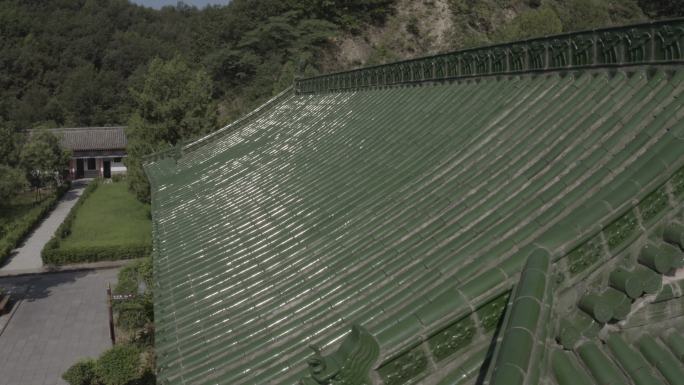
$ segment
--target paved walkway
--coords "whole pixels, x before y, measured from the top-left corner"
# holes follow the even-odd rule
[[[8,272],[38,269],[42,267],[41,250],[54,234],[82,193],[89,180],[73,181],[72,188],[62,198],[53,211],[43,221],[39,226],[19,248],[13,251],[8,262],[0,270],[0,272]]]
[[[13,292],[13,297],[24,297],[15,306],[15,311],[0,337],[0,385],[51,385],[66,384],[60,377],[72,364],[81,359],[89,357],[96,357],[110,346],[106,297],[106,287],[108,282],[115,285],[117,269],[104,270],[58,273],[0,279],[0,287]]]

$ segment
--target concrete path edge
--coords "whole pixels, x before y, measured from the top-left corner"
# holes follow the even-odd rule
[[[43,266],[42,268],[5,271],[0,271],[0,278],[9,277],[14,277],[30,275],[35,275],[66,272],[84,270],[95,270],[117,268],[122,267],[133,262],[142,260],[139,258],[137,259],[129,259],[113,261],[106,261],[87,263],[74,264],[54,266]]]
[[[19,299],[13,304],[9,314],[8,315],[7,319],[5,321],[1,326],[0,324],[0,336],[1,336],[11,321],[15,313],[21,305],[23,303],[23,299]]]

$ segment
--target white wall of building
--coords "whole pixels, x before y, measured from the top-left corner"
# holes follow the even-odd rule
[[[127,169],[123,162],[123,160],[120,162],[115,162],[112,158],[111,167],[111,172],[112,174],[119,173],[126,173]]]

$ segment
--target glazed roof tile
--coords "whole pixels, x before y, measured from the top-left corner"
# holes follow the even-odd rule
[[[561,385],[626,384],[645,385],[668,384],[681,384],[684,377],[684,362],[682,354],[684,347],[684,323],[680,320],[684,313],[684,281],[682,277],[684,262],[684,225],[666,216],[662,225],[656,225],[654,231],[646,236],[647,242],[635,242],[636,260],[631,262],[630,252],[621,253],[625,259],[612,268],[611,262],[605,263],[582,281],[562,284],[563,280],[553,280],[548,277],[564,275],[562,266],[536,268],[552,259],[538,250],[530,256],[513,291],[513,300],[509,303],[501,339],[494,353],[494,364],[485,383],[492,385],[527,385],[543,383]],[[650,280],[653,275],[659,282],[653,290],[642,284],[644,280]],[[569,296],[577,308],[569,311],[563,302]],[[653,264],[653,256],[661,257],[660,264]]]
[[[453,353],[466,344],[486,346],[528,255],[535,249],[545,250],[552,262],[564,256],[601,230],[601,250],[614,250],[630,240],[635,225],[650,220],[647,210],[631,213],[634,203],[645,201],[657,216],[662,210],[658,187],[666,183],[665,206],[671,205],[684,177],[684,125],[681,120],[684,68],[676,67],[638,67],[539,73],[519,73],[404,85],[332,90],[333,81],[301,81],[296,92],[286,91],[248,117],[190,145],[155,155],[145,165],[152,187],[154,245],[156,346],[160,381],[170,384],[296,384],[306,372],[310,343],[331,352],[349,337],[351,325],[361,325],[374,342],[336,353],[332,366],[354,361],[356,352],[380,350],[372,365],[372,384],[409,384],[429,375],[432,381],[472,381],[473,362],[456,366]],[[568,263],[578,271],[591,265],[592,244],[588,242]],[[553,362],[569,373],[574,359],[560,354]]]

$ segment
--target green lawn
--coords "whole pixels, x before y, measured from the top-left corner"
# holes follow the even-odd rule
[[[89,196],[77,210],[71,230],[71,234],[61,242],[60,248],[104,246],[151,244],[151,222],[148,216],[149,206],[140,202],[128,191],[126,182],[102,184]]]

